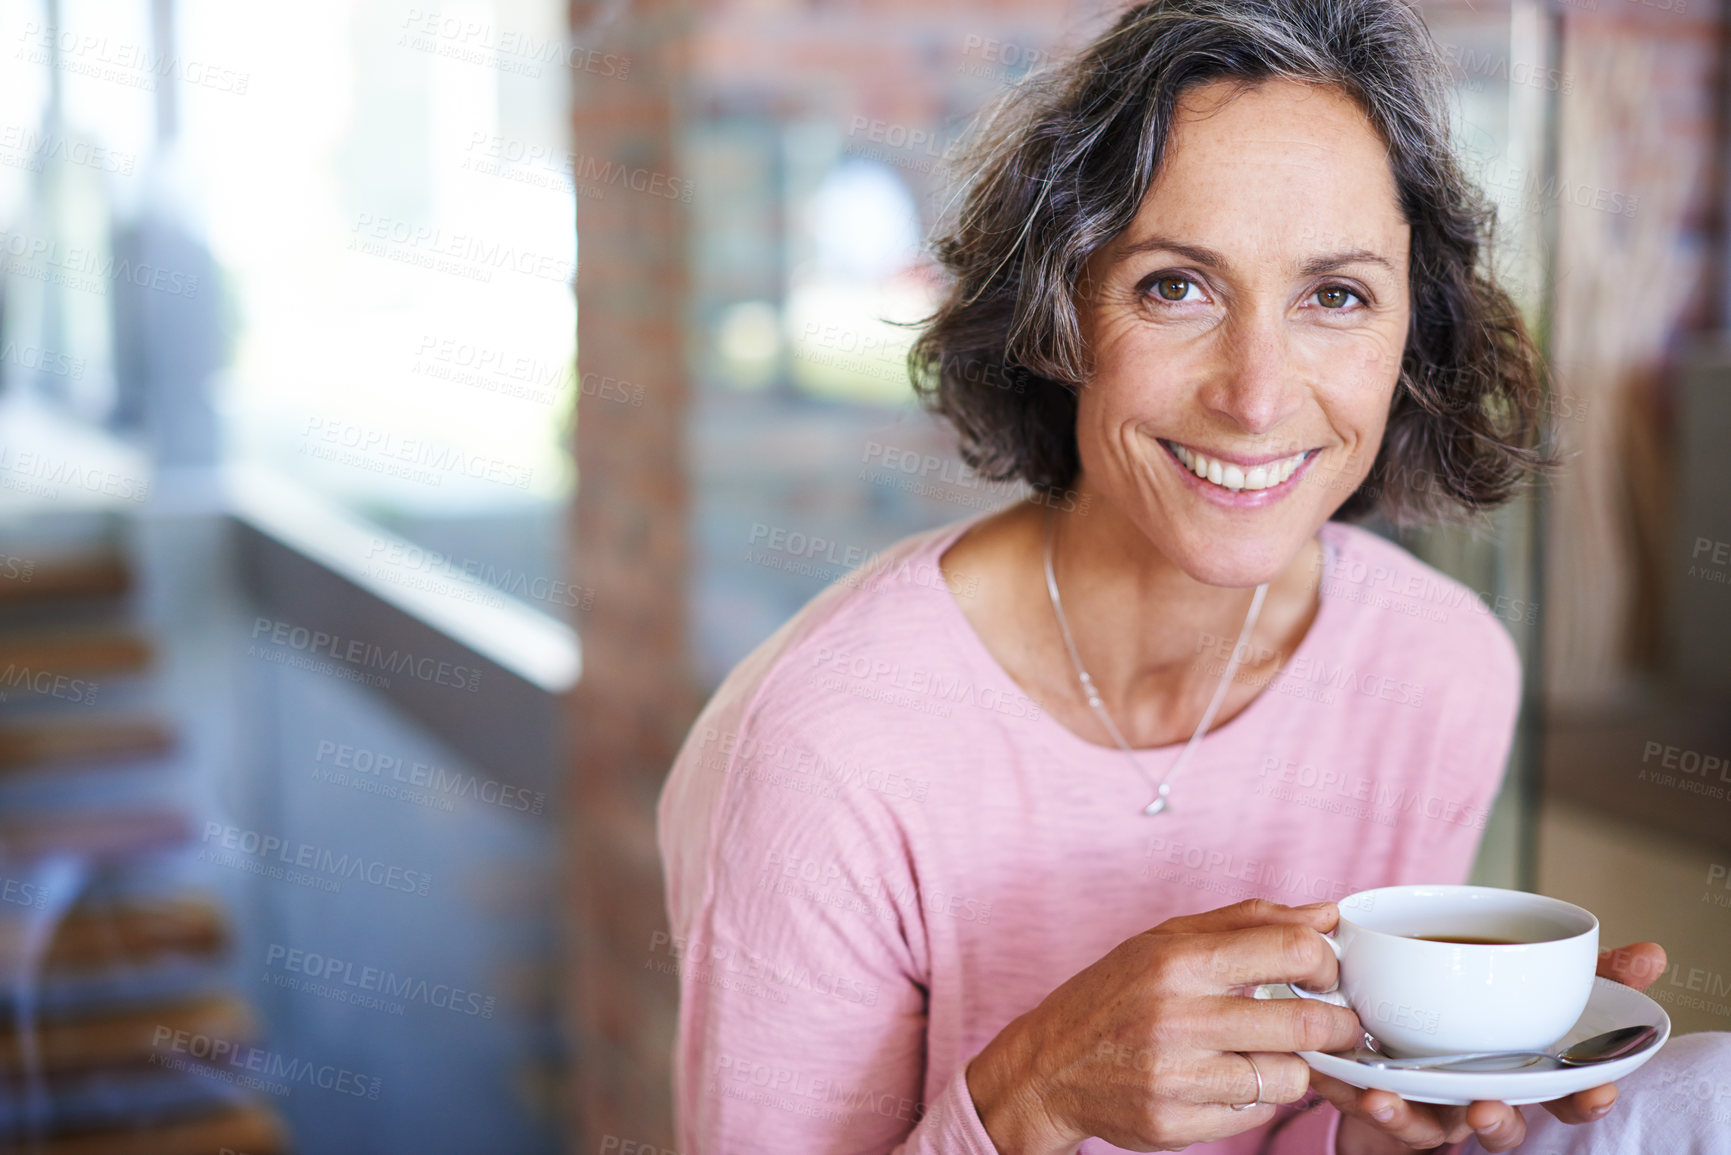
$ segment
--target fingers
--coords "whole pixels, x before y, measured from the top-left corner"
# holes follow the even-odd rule
[[[1569,1124],[1581,1124],[1601,1118],[1608,1113],[1619,1095],[1615,1084],[1606,1084],[1557,1100],[1544,1103],[1545,1109],[1562,1122]]]
[[[1176,933],[1213,933],[1248,929],[1272,924],[1293,923],[1309,926],[1320,932],[1332,931],[1338,920],[1338,909],[1334,903],[1326,902],[1297,907],[1286,906],[1258,897],[1213,910],[1172,919],[1160,925],[1160,929]]]
[[[1222,1139],[1264,1125],[1275,1117],[1277,1106],[1302,1100],[1308,1089],[1310,1069],[1303,1061],[1290,1054],[1266,1052],[1222,1053],[1211,1063],[1208,1075],[1196,1086],[1208,1089],[1203,1101],[1196,1102],[1198,1128],[1194,1133],[1202,1140]],[[1256,1077],[1257,1070],[1261,1073],[1262,1083],[1259,1097]],[[1256,1063],[1256,1071],[1252,1071],[1249,1059]]]
[[[1410,1147],[1422,1149],[1460,1142],[1472,1135],[1487,1152],[1504,1152],[1519,1146],[1526,1137],[1526,1124],[1519,1111],[1501,1102],[1479,1101],[1464,1109],[1411,1103],[1388,1091],[1362,1091],[1336,1079],[1312,1071],[1311,1085],[1345,1114],[1366,1118],[1384,1133]]]
[[[1336,1051],[1358,1046],[1364,1033],[1358,1019],[1350,1010],[1322,1002],[1298,999],[1254,999],[1225,995],[1196,1001],[1196,1043],[1224,1051]]]
[[[1491,1101],[1479,1101],[1471,1104],[1466,1111],[1466,1122],[1487,1152],[1502,1152],[1518,1146],[1525,1139],[1526,1129],[1524,1119],[1516,1109],[1504,1103]]]
[[[1338,976],[1338,962],[1320,932],[1303,922],[1289,921],[1215,933],[1187,934],[1181,948],[1171,954],[1169,972],[1159,977],[1171,982],[1173,993],[1218,994],[1243,985],[1296,982],[1321,991],[1335,986]]]
[[[1464,1120],[1462,1109],[1411,1103],[1387,1091],[1362,1091],[1336,1079],[1313,1072],[1311,1084],[1343,1113],[1368,1119],[1383,1132],[1413,1148],[1424,1149],[1462,1140],[1473,1133]]]
[[[1388,1133],[1415,1148],[1424,1148],[1460,1142],[1473,1134],[1471,1127],[1465,1122],[1463,1108],[1414,1103],[1386,1091],[1366,1091],[1361,1094],[1358,1113],[1368,1116]]]
[[[1303,1099],[1309,1084],[1309,1068],[1293,1055],[1276,1053],[1214,1053],[1177,1067],[1157,1062],[1151,1053],[1147,1053],[1151,1065],[1134,1064],[1138,1073],[1121,1084],[1108,1069],[1107,1077],[1115,1097],[1124,1103],[1142,1103],[1146,1113],[1125,1131],[1098,1130],[1094,1133],[1117,1146],[1138,1150],[1176,1150],[1185,1145],[1225,1138],[1265,1125],[1275,1117],[1278,1106]],[[1261,1093],[1259,1098],[1257,1074],[1261,1074]]]
[[[1601,976],[1642,991],[1664,973],[1667,963],[1666,951],[1657,943],[1643,942],[1601,952],[1598,958],[1597,973]]]
[[[1183,1131],[1185,1142],[1210,1142],[1228,1138],[1265,1125],[1274,1119],[1279,1108],[1271,1104],[1258,1105],[1241,1110],[1232,1110],[1228,1105],[1217,1103],[1192,1105],[1188,1107],[1187,1124]],[[1153,1148],[1159,1150],[1177,1150],[1183,1148],[1175,1147]]]
[[[1196,1085],[1203,1091],[1197,1101],[1241,1106],[1259,1101],[1263,1104],[1282,1104],[1295,1102],[1304,1097],[1310,1085],[1310,1068],[1300,1059],[1288,1053],[1251,1051],[1243,1053],[1224,1053],[1209,1062],[1206,1076]],[[1262,1078],[1259,1092],[1257,1079],[1258,1072]]]

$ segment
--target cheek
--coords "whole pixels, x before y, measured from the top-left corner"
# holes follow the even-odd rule
[[[1318,385],[1318,393],[1337,425],[1343,428],[1363,429],[1372,424],[1379,426],[1384,419],[1399,379],[1404,343],[1385,333],[1331,334],[1329,340],[1315,342],[1306,352],[1303,373]]]
[[[1351,380],[1361,387],[1384,382],[1391,382],[1397,377],[1404,348],[1404,327],[1397,329],[1392,320],[1388,324],[1366,329],[1335,331],[1319,330],[1299,335],[1293,345],[1296,357],[1304,369],[1323,380]]]
[[[1138,457],[1149,448],[1136,433],[1144,428],[1157,427],[1162,420],[1159,400],[1153,396],[1153,384],[1099,371],[1100,366],[1079,394],[1076,427],[1077,450],[1082,471],[1093,483],[1115,491],[1118,480],[1141,473]]]
[[[1394,393],[1394,383],[1379,378],[1356,383],[1342,382],[1342,388],[1329,390],[1318,397],[1329,424],[1342,440],[1347,451],[1355,458],[1367,453],[1374,455],[1384,433]]]
[[[1111,310],[1095,320],[1091,377],[1080,401],[1100,415],[1105,425],[1117,425],[1129,420],[1159,419],[1182,405],[1183,382],[1197,378],[1199,357],[1206,360],[1207,352],[1183,334],[1160,330],[1126,311]]]
[[[1079,396],[1076,426],[1077,445],[1083,469],[1093,473],[1115,455],[1115,430],[1122,425],[1126,411],[1126,400],[1119,395],[1115,382],[1109,377],[1098,372],[1082,389]]]
[[[1120,342],[1099,349],[1094,359],[1092,375],[1078,395],[1078,436],[1084,438],[1111,438],[1126,424],[1138,425],[1159,419],[1172,402],[1163,392],[1167,387],[1165,376],[1146,372],[1147,365],[1160,363],[1160,358],[1127,342]]]

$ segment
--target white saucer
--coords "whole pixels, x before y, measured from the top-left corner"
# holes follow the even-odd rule
[[[1587,1007],[1573,1028],[1556,1044],[1558,1049],[1622,1026],[1653,1025],[1660,1030],[1658,1043],[1630,1057],[1582,1068],[1540,1067],[1507,1071],[1401,1070],[1374,1067],[1347,1055],[1309,1051],[1297,1052],[1313,1069],[1359,1088],[1389,1090],[1410,1101],[1444,1105],[1466,1105],[1479,1100],[1494,1100],[1517,1106],[1548,1101],[1624,1078],[1646,1063],[1667,1040],[1672,1026],[1664,1007],[1637,990],[1597,977]],[[1255,991],[1258,998],[1296,998],[1285,986],[1262,986]]]

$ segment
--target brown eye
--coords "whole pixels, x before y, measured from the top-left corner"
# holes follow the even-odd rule
[[[1319,290],[1316,296],[1320,304],[1329,309],[1336,309],[1344,307],[1353,296],[1349,289],[1336,285],[1325,287]]]
[[[1181,277],[1165,277],[1156,282],[1155,287],[1156,291],[1163,299],[1174,302],[1181,301],[1188,295],[1189,288],[1192,283],[1188,279]]]

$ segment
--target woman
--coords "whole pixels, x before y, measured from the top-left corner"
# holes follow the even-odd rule
[[[1362,1029],[1351,1012],[1314,1002],[1242,998],[1254,983],[1333,984],[1333,898],[1385,883],[1464,881],[1508,753],[1520,697],[1519,661],[1506,631],[1460,586],[1345,518],[1378,509],[1400,520],[1494,507],[1539,460],[1537,359],[1514,308],[1485,272],[1483,214],[1450,155],[1434,51],[1416,17],[1390,0],[1166,0],[1133,8],[1070,64],[1023,89],[983,138],[959,219],[937,249],[955,284],[914,350],[927,401],[959,429],[967,458],[989,476],[1027,480],[1042,498],[905,541],[866,572],[819,597],[731,673],[694,727],[660,799],[660,840],[682,973],[675,1090],[684,1152],[1191,1152],[1381,1152],[1465,1140],[1506,1151],[1544,1116],[1494,1103],[1439,1109],[1315,1076],[1293,1051],[1350,1047]],[[1644,984],[1662,969],[1662,951],[1645,944],[1608,957],[1604,973]],[[1604,1116],[1617,1092],[1606,1086],[1548,1106],[1568,1124]],[[1645,1123],[1626,1110],[1596,1126],[1620,1145]]]

